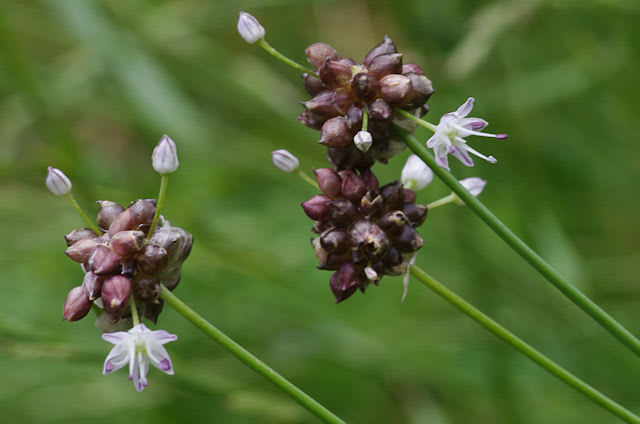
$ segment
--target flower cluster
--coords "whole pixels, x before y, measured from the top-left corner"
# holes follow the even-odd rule
[[[328,159],[338,169],[356,169],[363,170],[371,167],[376,160],[385,163],[391,157],[403,150],[405,146],[402,141],[392,139],[391,124],[405,121],[394,113],[395,106],[421,117],[429,108],[425,104],[434,91],[431,81],[425,76],[423,70],[416,64],[403,64],[402,55],[388,36],[383,41],[369,51],[360,65],[350,58],[339,57],[334,48],[324,43],[316,43],[309,46],[305,51],[308,60],[316,71],[316,75],[303,74],[304,86],[313,98],[303,103],[305,109],[298,119],[304,124],[312,128],[321,130],[320,143],[328,147]],[[367,118],[367,127],[363,129],[363,122]]]
[[[377,179],[370,169],[359,174],[349,170],[336,172],[330,168],[315,169],[316,179],[323,194],[314,196],[301,205],[307,215],[315,221],[312,231],[320,235],[311,241],[316,255],[320,262],[319,269],[336,270],[330,280],[330,285],[337,302],[347,299],[359,288],[363,293],[370,282],[378,284],[383,275],[401,275],[407,270],[407,261],[423,244],[423,240],[415,229],[426,220],[427,207],[415,204],[415,193],[396,181],[380,187]]]

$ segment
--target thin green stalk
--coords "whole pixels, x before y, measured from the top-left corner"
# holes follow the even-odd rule
[[[135,298],[133,292],[130,297],[130,307],[132,315],[133,326],[137,326],[140,322],[140,321],[135,301]]]
[[[253,355],[198,314],[185,304],[163,285],[160,297],[170,306],[190,322],[213,340],[224,348],[249,367],[275,385],[283,391],[289,396],[325,423],[332,423],[345,424],[343,420],[338,417],[326,408]]]
[[[422,159],[445,184],[504,241],[552,284],[573,302],[637,355],[640,356],[640,340],[567,280],[541,257],[519,238],[480,201],[464,188],[452,174],[437,165],[433,157],[426,147],[412,135],[399,128],[395,128],[396,134],[402,138],[413,152]]]
[[[306,182],[313,186],[317,189],[319,190],[319,187],[317,183],[308,175],[303,171],[298,169],[296,172],[298,176],[304,180]]]
[[[369,118],[367,110],[363,106],[362,111],[362,126],[361,131],[368,131],[368,118]]]
[[[316,77],[318,77],[315,71],[305,67],[292,60],[281,53],[271,46],[267,42],[264,38],[260,38],[256,43],[277,59],[294,68],[304,73],[306,73]]]
[[[395,108],[395,112],[413,121],[419,125],[424,127],[432,131],[434,133],[436,129],[436,125],[417,117],[414,115],[404,110],[397,108]]]
[[[161,174],[161,183],[158,198],[156,209],[150,229],[147,236],[147,240],[151,238],[156,228],[161,211],[163,207],[167,189],[169,177],[169,174]]]
[[[413,276],[459,310],[480,324],[496,336],[512,346],[548,372],[582,394],[628,423],[640,423],[639,417],[583,381],[538,351],[463,299],[416,266],[411,266],[410,271]]]
[[[90,219],[81,208],[71,193],[70,191],[66,196],[69,200],[79,215],[83,218],[90,228],[98,234],[102,234],[102,232]]]
[[[457,197],[454,192],[440,199],[434,201],[426,205],[428,210],[432,210],[438,207],[443,206],[456,201]]]

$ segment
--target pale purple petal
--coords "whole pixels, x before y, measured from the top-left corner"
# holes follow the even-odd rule
[[[471,178],[464,179],[460,181],[460,184],[464,186],[475,198],[480,195],[487,183],[487,181],[483,179],[476,177],[469,177]]]
[[[429,148],[433,148],[436,143],[438,138],[437,138],[435,134],[427,140],[426,146]]]
[[[163,346],[157,345],[151,347],[147,345],[147,351],[149,359],[154,366],[169,375],[173,375],[174,373],[171,360],[167,351]]]
[[[436,156],[435,159],[437,164],[442,168],[448,170],[450,170],[448,163],[448,158],[445,154],[445,156]]]
[[[106,358],[103,369],[103,374],[105,375],[112,372],[117,370],[125,366],[129,361],[129,346],[125,343],[115,345]]]
[[[470,118],[463,118],[458,121],[458,125],[465,128],[468,128],[474,131],[478,131],[484,129],[489,123],[483,119],[479,118],[472,117]]]
[[[473,161],[470,156],[464,149],[456,148],[454,152],[452,154],[465,165],[469,167],[475,166],[474,165]]]
[[[151,331],[151,335],[156,343],[163,344],[165,344],[169,342],[177,340],[177,335],[171,334],[164,330],[157,330],[155,331]]]
[[[473,97],[469,97],[466,102],[462,105],[456,110],[455,115],[459,118],[463,118],[467,116],[471,111],[473,107],[474,102],[474,98]]]
[[[129,333],[120,331],[121,332],[105,333],[101,336],[104,340],[109,342],[113,344],[117,344],[129,338],[130,334]]]

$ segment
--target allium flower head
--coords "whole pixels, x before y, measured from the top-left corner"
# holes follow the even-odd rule
[[[105,375],[117,370],[129,363],[129,379],[133,381],[135,387],[138,392],[142,391],[147,385],[147,374],[150,363],[167,374],[173,375],[174,373],[169,355],[163,345],[174,340],[178,337],[163,330],[152,331],[143,324],[138,324],[127,332],[104,333],[102,338],[115,345],[107,356],[104,365],[103,374]]]
[[[46,175],[45,183],[47,187],[54,195],[59,196],[65,195],[69,193],[72,187],[72,184],[68,177],[60,170],[52,167],[48,167],[47,177]]]
[[[265,36],[265,30],[264,28],[255,17],[248,13],[241,11],[238,18],[237,27],[238,32],[245,41],[250,44],[253,44]]]
[[[174,141],[168,135],[163,135],[152,153],[152,165],[155,171],[161,174],[167,174],[175,172],[179,166],[179,162],[177,154],[177,149]]]
[[[475,98],[471,97],[455,111],[444,115],[437,126],[434,134],[427,142],[427,147],[433,148],[436,161],[439,166],[448,170],[448,154],[452,154],[464,164],[467,166],[473,166],[473,161],[469,154],[470,153],[488,161],[492,163],[498,162],[493,156],[486,156],[475,150],[467,145],[465,138],[471,135],[473,135],[503,139],[507,138],[507,134],[491,134],[478,131],[489,125],[486,121],[480,118],[471,117],[467,118],[473,107],[474,99]]]

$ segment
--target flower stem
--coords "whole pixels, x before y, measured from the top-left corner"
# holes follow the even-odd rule
[[[130,309],[131,309],[133,325],[134,327],[140,324],[140,321],[135,301],[134,294],[132,293],[130,297]]]
[[[428,210],[431,210],[441,206],[443,206],[453,202],[457,199],[457,197],[454,192],[440,199],[434,201],[426,205]]]
[[[433,132],[435,132],[436,128],[436,125],[417,117],[414,115],[404,110],[395,107],[394,111],[399,114],[417,123],[417,124],[426,128]]]
[[[156,209],[151,226],[147,235],[147,239],[151,238],[156,228],[161,211],[163,207],[166,195],[167,185],[168,187],[169,174],[161,174],[161,183],[158,198]]]
[[[198,314],[185,304],[164,286],[162,286],[162,291],[160,297],[170,306],[190,322],[213,340],[232,354],[246,365],[265,378],[282,390],[289,396],[325,423],[337,423],[344,424],[344,421],[330,411],[253,355]]]
[[[612,400],[565,369],[538,351],[456,294],[434,279],[423,270],[415,266],[411,266],[410,271],[413,276],[459,310],[483,326],[489,331],[519,351],[541,367],[574,389],[628,423],[640,423],[640,418],[616,402]]]
[[[433,157],[426,147],[413,136],[400,128],[396,128],[396,134],[404,140],[414,154],[420,157],[447,186],[500,237],[515,251],[552,284],[573,302],[637,355],[640,356],[640,340],[566,279],[541,257],[519,238],[480,201],[464,188],[452,174],[437,165]]]
[[[298,169],[296,173],[301,178],[306,182],[313,186],[314,187],[319,190],[319,187],[317,183],[308,175],[303,171]]]
[[[369,119],[368,113],[365,107],[363,107],[362,110],[362,126],[361,130],[364,131],[368,131],[368,117]]]
[[[260,38],[256,44],[260,45],[264,49],[273,56],[279,60],[292,67],[304,73],[306,73],[316,77],[318,77],[315,71],[305,67],[292,60],[281,53],[271,46],[267,42],[264,38]]]
[[[70,192],[66,195],[69,200],[79,215],[83,218],[90,228],[98,234],[102,234],[102,232],[89,218],[81,208],[71,193],[72,192]]]

